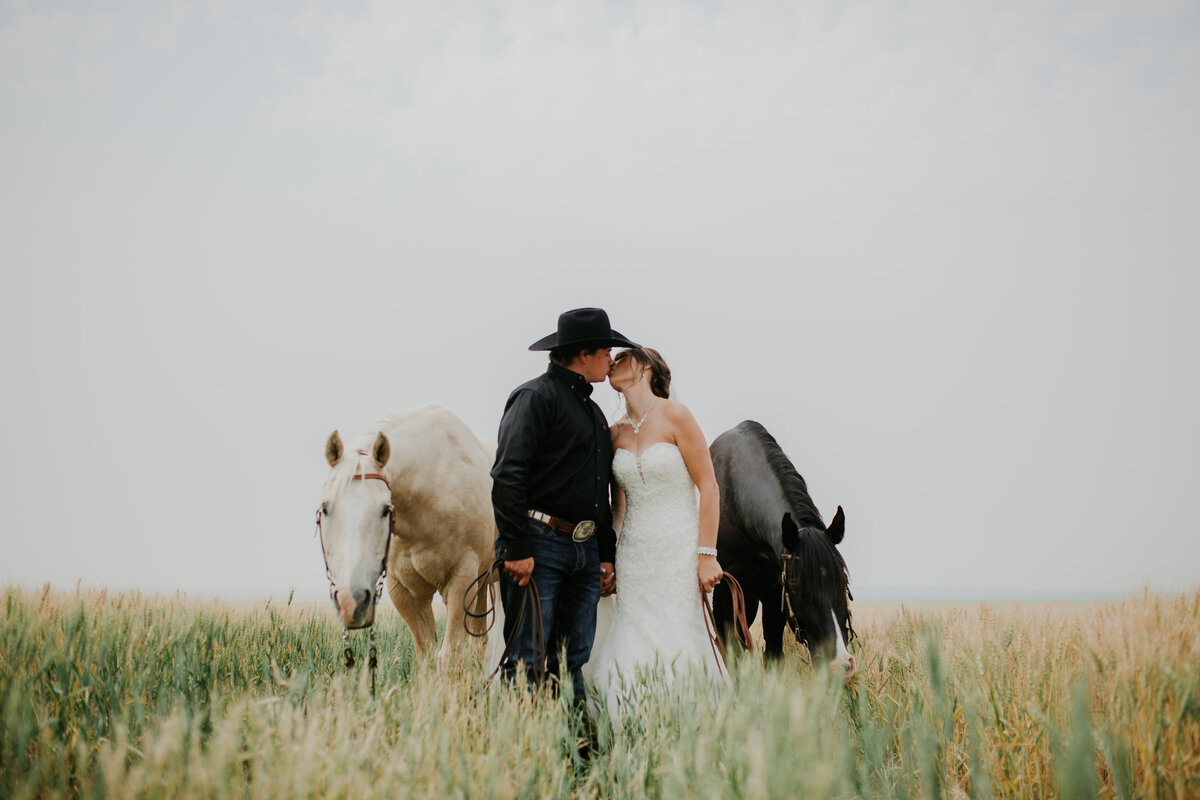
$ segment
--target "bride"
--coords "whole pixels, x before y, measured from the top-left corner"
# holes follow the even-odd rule
[[[610,711],[615,714],[620,685],[629,683],[639,671],[661,666],[667,676],[694,669],[707,669],[718,675],[720,669],[704,623],[700,592],[711,592],[723,573],[715,550],[719,517],[718,487],[704,435],[687,407],[669,399],[670,371],[659,353],[651,348],[632,348],[618,354],[608,378],[612,388],[624,394],[627,416],[611,427],[613,454],[612,472],[617,485],[613,500],[614,522],[619,523],[615,567],[617,585],[613,615],[608,634],[595,650],[586,672],[607,699]],[[603,594],[612,595],[614,586],[611,575],[602,575]]]

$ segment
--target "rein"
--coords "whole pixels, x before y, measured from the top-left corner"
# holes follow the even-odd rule
[[[374,592],[374,603],[378,603],[385,583],[387,564],[391,541],[395,536],[395,508],[389,503],[389,532]],[[329,582],[330,598],[336,602],[336,584],[330,569],[323,539],[322,518],[327,512],[326,506],[323,502],[316,512],[314,536],[319,539],[325,566],[326,577]],[[373,620],[369,632],[368,668],[370,672],[372,699],[376,694],[377,642],[377,633]],[[342,635],[344,666],[348,670],[354,667],[356,662],[349,638],[350,629],[344,625]],[[377,473],[357,473],[350,480],[363,480],[374,479],[382,481],[388,488],[390,494],[390,483],[384,475]]]
[[[475,637],[486,637],[496,622],[496,602],[494,584],[500,580],[504,559],[498,558],[466,588],[463,598],[463,626],[468,635]],[[539,680],[545,677],[547,656],[544,625],[541,610],[541,599],[534,580],[531,576],[522,595],[520,607],[509,638],[505,642],[505,646],[496,667],[489,676],[488,680],[494,678],[513,651],[526,614],[530,614],[533,638],[534,658],[537,663]],[[481,632],[472,631],[467,620],[487,620]],[[484,612],[477,612],[473,610],[486,591],[487,600]],[[497,575],[495,581],[491,579],[493,574]]]
[[[786,620],[798,642],[804,643],[800,631],[799,622],[792,607],[790,596],[787,590],[787,579],[786,579],[788,563],[793,560],[798,560],[798,557],[784,552],[782,554],[783,566],[780,577],[781,591],[781,611],[787,614]]]
[[[496,603],[493,574],[499,582],[504,559],[496,559],[489,568],[479,575],[468,587],[463,596],[463,626],[469,636],[486,637],[496,623]],[[526,612],[530,613],[533,630],[534,657],[537,662],[539,678],[544,678],[546,670],[546,656],[545,633],[542,617],[540,595],[537,590],[535,581],[531,577],[525,589],[511,635],[506,641],[499,662],[487,679],[492,679],[513,652]],[[746,651],[751,651],[753,645],[746,614],[746,605],[743,590],[734,576],[724,572],[721,580],[728,579],[733,608],[736,638]],[[708,595],[702,592],[702,605],[708,637],[720,674],[727,669],[716,633],[717,627],[713,610]],[[468,620],[486,620],[483,630],[477,632],[471,629]],[[473,611],[486,592],[487,600],[484,611]]]
[[[747,652],[752,652],[753,644],[746,613],[746,604],[743,591],[739,583],[731,573],[724,572],[718,582],[728,581],[732,601],[734,621],[734,632],[737,640]],[[708,594],[701,592],[704,619],[709,640],[719,672],[723,675],[728,666],[724,658],[717,635],[717,625],[713,609]]]

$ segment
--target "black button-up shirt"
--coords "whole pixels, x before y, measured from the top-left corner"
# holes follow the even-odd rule
[[[592,387],[581,374],[552,363],[544,374],[516,388],[509,396],[499,428],[497,454],[491,474],[493,479],[492,499],[501,545],[499,555],[510,561],[531,557],[527,528],[530,508],[576,523],[587,519],[595,522],[600,561],[613,562],[616,553],[609,496],[612,454],[607,422],[600,408],[590,398]]]

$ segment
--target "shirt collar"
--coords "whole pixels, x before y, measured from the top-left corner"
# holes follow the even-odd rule
[[[580,374],[552,362],[547,367],[547,375],[569,387],[572,391],[582,398],[589,398],[593,391],[593,386]]]

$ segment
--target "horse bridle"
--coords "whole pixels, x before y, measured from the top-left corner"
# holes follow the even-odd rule
[[[798,560],[799,557],[784,552],[782,554],[783,566],[780,577],[781,589],[781,613],[786,612],[786,620],[798,642],[804,643],[801,633],[799,623],[792,606],[788,590],[787,579],[788,563],[793,560]]]
[[[389,501],[388,508],[388,536],[374,592],[374,601],[378,603],[385,583],[388,556],[392,539],[396,536],[395,527],[395,508]],[[319,540],[325,566],[325,573],[330,586],[330,598],[336,601],[336,583],[332,575],[323,539],[322,517],[328,513],[324,501],[317,509],[315,519],[316,528],[314,535]],[[368,664],[371,675],[372,698],[375,696],[375,673],[377,665],[377,635],[373,619],[369,631],[369,651]],[[355,667],[354,655],[349,640],[349,628],[344,625],[342,634],[344,665],[347,669]],[[375,479],[383,482],[390,492],[390,483],[384,475],[377,473],[357,473],[350,480],[362,480]]]
[[[781,612],[786,612],[786,622],[799,642],[808,646],[802,635],[800,625],[791,603],[790,595],[788,591],[787,576],[788,562],[801,560],[799,556],[784,552],[781,556],[783,563],[780,579],[781,587]]]

